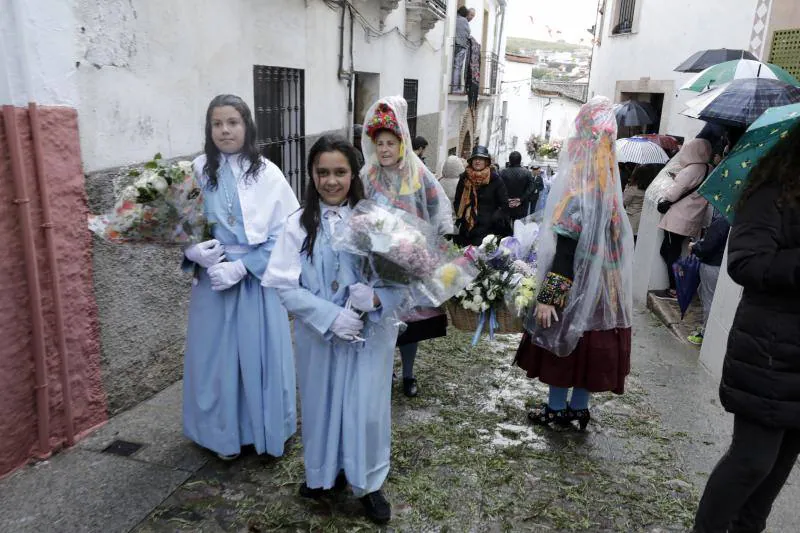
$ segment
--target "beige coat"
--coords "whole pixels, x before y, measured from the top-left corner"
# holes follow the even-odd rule
[[[645,192],[633,184],[629,184],[625,189],[623,203],[631,224],[634,236],[638,234],[638,230],[645,197]]]
[[[465,167],[460,158],[451,154],[446,160],[442,168],[441,176],[439,181],[451,203],[454,202],[457,185],[461,174],[465,171]]]
[[[659,227],[664,230],[684,236],[699,237],[706,217],[708,202],[696,191],[681,200],[677,201],[685,193],[701,184],[710,168],[709,163],[712,153],[712,146],[708,141],[701,139],[693,139],[684,146],[680,155],[680,164],[682,168],[674,178],[674,182],[664,193],[662,199],[675,202],[661,220]]]

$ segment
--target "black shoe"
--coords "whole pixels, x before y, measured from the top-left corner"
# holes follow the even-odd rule
[[[574,410],[568,406],[567,411],[570,421],[575,420],[577,421],[581,430],[585,430],[591,418],[590,412],[589,408],[585,409]]]
[[[418,396],[418,391],[417,382],[416,378],[403,378],[403,391],[404,395],[410,398]]]
[[[340,492],[345,490],[348,484],[347,479],[343,471],[341,471],[337,476],[334,485],[332,489],[314,488],[309,488],[305,482],[300,486],[299,491],[300,496],[312,499],[319,499],[328,493],[333,492]]]
[[[550,427],[552,425],[556,427],[562,428],[571,427],[571,418],[569,417],[567,409],[557,410],[553,410],[546,404],[542,404],[541,406],[528,412],[528,420],[535,425]]]
[[[368,494],[360,499],[360,500],[364,507],[366,516],[372,521],[377,524],[385,524],[389,522],[391,518],[391,506],[384,496],[381,490],[379,490]]]

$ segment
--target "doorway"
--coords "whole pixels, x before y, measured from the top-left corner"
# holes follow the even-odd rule
[[[659,134],[664,102],[664,93],[656,93],[620,92],[620,102],[625,102],[629,100],[634,100],[646,104],[653,114],[655,119],[653,123],[646,126],[626,127],[620,127],[618,138],[629,137],[641,134]]]
[[[354,78],[354,95],[353,120],[354,124],[363,124],[369,107],[378,100],[380,91],[380,74],[361,72],[356,72]]]

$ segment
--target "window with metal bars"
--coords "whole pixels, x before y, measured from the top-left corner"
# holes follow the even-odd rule
[[[302,198],[305,186],[305,117],[304,94],[304,70],[256,65],[253,68],[255,104],[255,120],[257,131],[257,146],[262,155],[279,167],[286,177],[298,198]]]
[[[772,47],[770,51],[769,62],[777,65],[783,68],[796,77],[800,77],[800,28],[794,29],[776,30],[773,35]]]
[[[403,96],[408,104],[408,114],[407,119],[409,128],[412,138],[417,136],[417,115],[418,93],[418,80],[408,79],[404,79],[404,85]]]
[[[633,21],[635,10],[635,0],[619,0],[617,10],[616,23],[612,30],[612,34],[622,34],[631,33],[633,28]]]

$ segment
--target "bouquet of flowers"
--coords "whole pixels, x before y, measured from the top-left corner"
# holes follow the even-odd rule
[[[333,248],[366,257],[373,276],[390,283],[408,286],[413,294],[420,294],[433,306],[441,305],[469,283],[478,274],[474,266],[440,237],[432,226],[423,220],[402,210],[379,205],[372,200],[362,200],[354,207],[354,212],[346,223],[347,231],[338,231],[332,240]]]
[[[161,154],[156,154],[153,160],[145,164],[143,171],[133,170],[128,174],[134,178],[133,183],[123,189],[111,212],[99,215],[90,215],[88,221],[89,229],[103,239],[115,243],[151,243],[172,245],[194,243],[210,238],[205,216],[201,186],[195,180],[190,162],[164,163]]]
[[[533,304],[536,285],[535,253],[531,249],[532,244],[525,246],[515,237],[507,237],[500,239],[493,235],[488,235],[478,247],[470,246],[465,249],[464,256],[474,263],[478,269],[478,274],[473,282],[456,294],[450,304],[477,314],[477,326],[473,340],[475,346],[487,323],[490,336],[494,335],[495,331],[512,331],[521,330],[519,319]],[[497,319],[506,319],[512,323],[501,324]],[[513,313],[508,317],[507,309]]]

